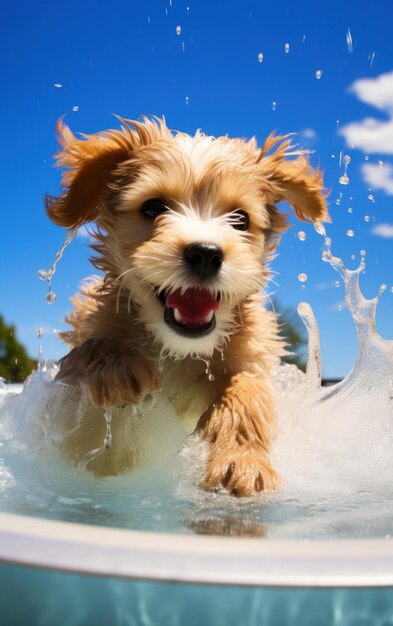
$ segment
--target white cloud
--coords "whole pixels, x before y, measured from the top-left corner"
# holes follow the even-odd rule
[[[350,86],[348,91],[355,94],[358,99],[379,109],[389,112],[393,115],[393,71],[374,78],[368,79],[360,79],[356,81]]]
[[[377,165],[368,163],[363,163],[361,168],[363,179],[366,183],[374,189],[382,190],[388,195],[393,195],[393,166],[389,164],[384,164],[383,168]]]
[[[375,225],[371,230],[371,234],[382,237],[388,239],[393,238],[393,224],[383,223]]]
[[[339,132],[345,139],[348,146],[354,146],[362,150],[366,153],[375,154],[393,154],[393,71],[371,79],[360,79],[356,81],[349,87],[348,91],[353,94],[361,101],[385,112],[389,119],[385,121],[370,117],[368,117],[358,122],[352,122],[342,127]]]
[[[366,118],[359,122],[352,122],[341,128],[338,133],[345,137],[347,146],[354,146],[369,154],[393,154],[393,119],[386,121],[382,121],[371,118]]]

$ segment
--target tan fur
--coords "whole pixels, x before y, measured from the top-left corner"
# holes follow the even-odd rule
[[[289,138],[270,135],[260,151],[253,140],[206,137],[198,132],[194,137],[169,131],[163,120],[144,118],[142,122],[122,120],[122,129],[76,138],[61,120],[58,125],[61,149],[57,156],[58,164],[67,170],[62,178],[63,192],[58,198],[47,197],[47,213],[55,223],[72,229],[93,220],[97,226],[94,266],[103,272],[103,277],[87,284],[73,301],[74,310],[68,319],[72,329],[63,336],[73,349],[61,360],[58,379],[71,384],[81,383],[94,407],[109,408],[124,405],[138,405],[161,388],[171,400],[181,420],[194,423],[211,448],[203,483],[208,490],[224,487],[238,496],[247,496],[263,489],[275,489],[280,481],[269,461],[269,451],[275,431],[275,410],[270,378],[273,365],[285,352],[274,315],[264,309],[262,291],[269,279],[268,261],[287,223],[275,204],[287,199],[300,219],[314,221],[328,219],[320,170],[312,170],[304,153],[292,150]],[[155,293],[202,287],[220,299],[215,328],[207,337],[186,340],[163,322],[163,309]],[[121,412],[114,410],[114,447],[88,466],[99,475],[114,474],[126,471],[133,465],[127,426]],[[204,281],[190,271],[183,259],[184,248],[195,241],[214,243],[222,248],[224,260],[218,274]],[[65,449],[76,463],[100,441],[103,426],[98,426],[97,414],[88,408],[79,429],[69,435]],[[153,197],[161,200],[168,209],[153,220],[140,213],[142,204]],[[251,222],[246,233],[233,228],[237,209],[248,213]],[[208,381],[205,364],[195,356],[209,359],[215,382]],[[158,363],[162,361],[165,369],[159,373]]]

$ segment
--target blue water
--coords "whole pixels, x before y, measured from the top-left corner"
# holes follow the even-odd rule
[[[391,626],[393,622],[393,589],[309,589],[261,588],[152,582],[126,580],[69,574],[3,565],[0,568],[0,593],[1,623],[5,626],[242,626]]]

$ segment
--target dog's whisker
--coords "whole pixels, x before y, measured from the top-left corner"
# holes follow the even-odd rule
[[[119,314],[120,310],[120,301],[121,291],[123,286],[123,282],[122,282],[119,287],[117,294],[116,303],[116,314]]]

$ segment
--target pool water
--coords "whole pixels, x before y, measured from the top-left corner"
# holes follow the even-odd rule
[[[383,589],[307,589],[263,588],[209,585],[189,585],[174,583],[125,580],[42,571],[3,565],[0,569],[0,580],[7,580],[7,593],[4,587],[0,587],[0,601],[2,609],[2,623],[12,626],[29,623],[44,626],[84,626],[88,624],[123,626],[208,626],[261,626],[391,626],[393,622],[393,592]]]

